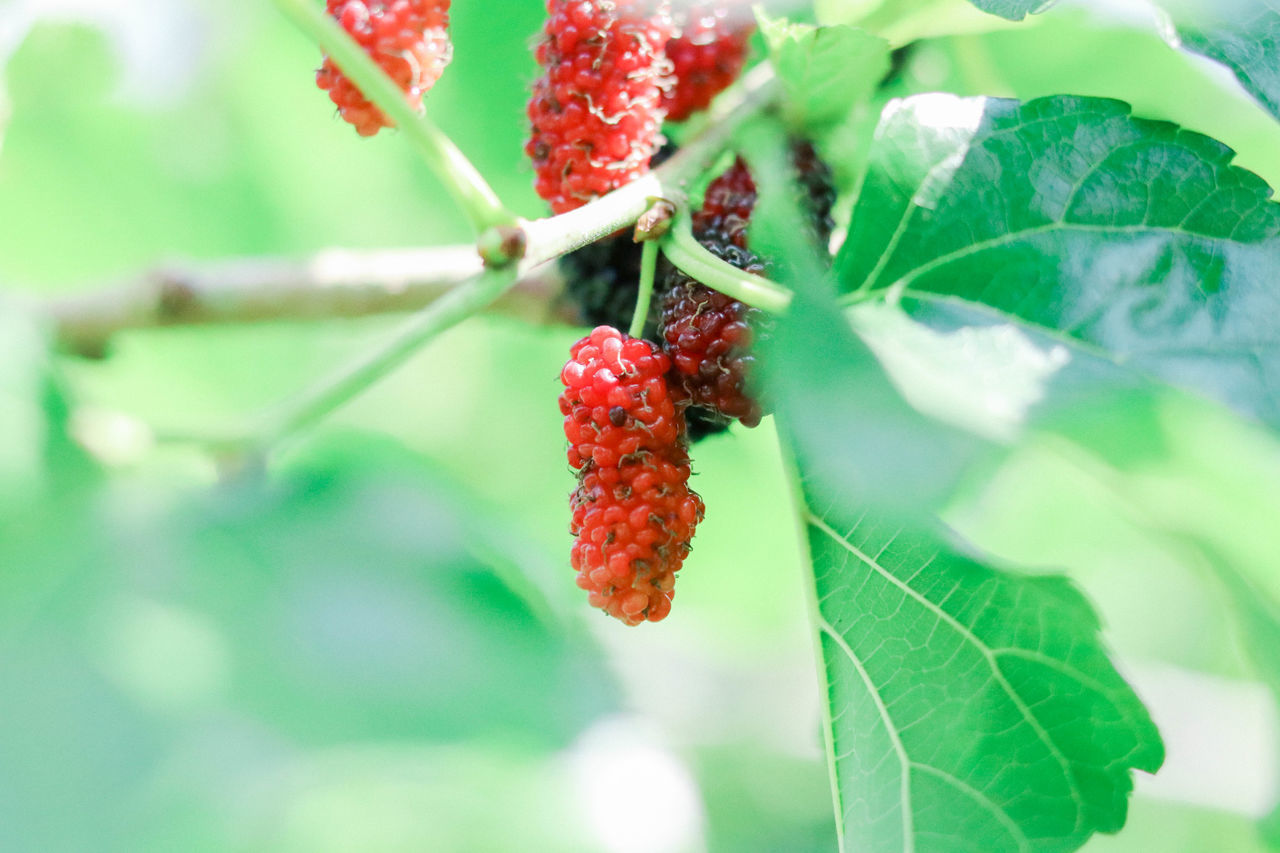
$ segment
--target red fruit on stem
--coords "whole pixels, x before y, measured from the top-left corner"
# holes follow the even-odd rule
[[[695,412],[705,408],[715,416],[738,419],[744,426],[757,426],[766,409],[750,390],[751,375],[755,362],[751,346],[768,322],[767,314],[709,288],[672,266],[666,273],[661,328],[664,349],[673,362],[673,378],[689,397]],[[757,198],[756,186],[744,161],[740,158],[707,186],[702,207],[692,215],[693,234],[704,247],[730,264],[749,273],[763,275],[767,264],[747,248],[747,230]],[[808,219],[808,229],[816,247],[825,252],[832,228],[830,213],[834,196],[830,171],[809,142],[796,140],[791,145],[791,157],[800,196],[797,200]]]
[[[713,98],[737,79],[745,62],[749,38],[754,29],[749,7],[744,3],[700,3],[692,6],[684,13],[679,36],[668,43],[666,50],[672,65],[673,84],[664,92],[663,103],[669,120],[680,121],[707,107]]]
[[[664,116],[661,101],[671,67],[664,51],[673,29],[667,5],[653,0],[547,0],[548,18],[535,55],[544,72],[534,85],[527,111],[533,130],[525,148],[536,170],[535,188],[557,214],[574,209],[643,175],[661,141],[659,132]]]
[[[439,78],[452,57],[452,46],[447,33],[450,0],[327,0],[327,11],[399,86],[410,103],[421,109],[421,99]],[[382,128],[394,126],[392,121],[365,97],[350,79],[345,76],[330,57],[326,56],[315,78],[319,88],[326,90],[344,120],[353,125],[361,136],[372,136]]]
[[[687,555],[696,524],[704,517],[702,500],[687,486],[691,468],[685,448],[684,404],[670,395],[665,378],[671,362],[655,345],[603,325],[575,344],[561,375],[565,388],[559,399],[569,445],[569,465],[579,472],[579,484],[571,496],[573,545],[571,558],[579,586],[589,592],[589,602],[629,625],[662,620],[670,611],[675,575]]]
[[[745,427],[757,426],[765,412],[749,385],[755,362],[752,346],[767,314],[708,287],[673,267],[668,276],[661,326],[664,348],[672,360],[672,374],[694,405],[708,409],[722,417],[738,419]],[[710,232],[715,241],[703,241],[708,250],[737,267],[753,274],[762,274],[766,268],[750,251],[735,245],[724,237],[726,232]]]

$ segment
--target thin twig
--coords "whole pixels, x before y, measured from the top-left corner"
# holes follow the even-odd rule
[[[628,334],[632,337],[638,338],[642,336],[649,313],[654,285],[658,247],[657,240],[648,240],[643,243],[640,271],[639,289],[636,304]]]
[[[482,266],[474,245],[438,248],[363,251],[330,249],[302,259],[250,258],[163,267],[77,295],[35,304],[35,313],[49,318],[62,345],[73,353],[99,357],[116,332],[162,326],[296,320],[305,321],[422,309],[451,288],[479,274]],[[517,284],[494,304],[496,308],[541,318],[554,308],[537,309],[558,292],[558,278],[550,260],[630,225],[649,208],[653,196],[683,202],[688,183],[717,157],[741,121],[759,109],[776,92],[771,71],[766,64],[753,70],[739,84],[737,97],[724,97],[703,132],[655,171],[598,200],[569,213],[521,223],[529,246],[518,268]]]
[[[400,331],[363,356],[345,366],[338,372],[288,404],[268,420],[268,426],[258,438],[264,446],[268,446],[297,431],[312,425],[400,365],[422,346],[442,332],[490,305],[509,289],[515,274],[506,269],[486,271],[459,285],[408,320]]]

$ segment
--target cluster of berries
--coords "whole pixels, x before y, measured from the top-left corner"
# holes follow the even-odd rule
[[[767,328],[764,315],[666,265],[643,339],[621,334],[637,299],[640,249],[623,236],[593,244],[565,260],[570,294],[596,329],[574,346],[561,378],[566,388],[560,397],[570,464],[579,477],[572,498],[573,567],[592,604],[630,625],[660,620],[670,612],[674,581],[704,510],[701,499],[689,487],[688,438],[723,430],[732,419],[750,427],[759,423],[767,408],[750,393],[754,341]],[[527,107],[533,130],[525,148],[535,167],[537,191],[558,214],[578,207],[643,175],[655,161],[664,120],[682,120],[702,109],[740,74],[753,26],[745,0],[687,4],[674,15],[669,0],[546,0],[548,17],[535,55],[543,70]],[[418,106],[450,60],[452,51],[447,32],[449,0],[327,0],[328,11]],[[756,201],[756,188],[745,163],[739,159],[707,188],[702,207],[693,218],[694,236],[715,255],[750,274],[764,274],[768,264],[747,247],[747,229]],[[824,248],[830,233],[831,176],[810,145],[798,142],[792,149],[802,204],[810,213],[815,241]],[[327,57],[316,77],[346,119],[365,137],[392,124]]]
[[[403,90],[409,103],[421,108],[421,98],[436,82],[452,58],[452,46],[447,31],[450,0],[327,0],[327,11]],[[393,122],[366,98],[327,55],[316,75],[317,85],[328,93],[343,119],[354,126],[360,136],[372,136],[382,128],[393,126]]]
[[[571,277],[569,290],[599,296],[597,303],[580,306],[604,324],[576,344],[561,377],[567,389],[561,396],[570,465],[580,474],[579,486],[572,495],[574,544],[571,558],[581,586],[589,591],[591,603],[629,624],[662,619],[669,610],[674,574],[688,552],[688,539],[702,515],[702,502],[687,487],[690,468],[686,449],[690,422],[707,431],[726,428],[731,419],[755,427],[765,412],[750,387],[754,337],[768,329],[765,314],[704,285],[670,265],[663,275],[660,318],[654,328],[662,348],[616,331],[634,307],[638,254],[629,238],[615,237],[597,244],[565,265],[597,283],[587,292]],[[747,230],[756,201],[756,188],[745,163],[740,159],[709,185],[693,221],[695,235],[711,252],[748,273],[763,274],[768,265],[747,248]],[[830,234],[831,174],[808,143],[796,142],[791,149],[796,180],[815,243],[825,246]],[[603,266],[590,270],[593,259]]]
[[[663,119],[682,120],[703,107],[736,77],[742,66],[752,25],[743,4],[696,5],[673,17],[668,0],[612,0],[608,2],[547,1],[548,18],[535,54],[545,73],[536,81],[527,111],[533,130],[525,148],[536,170],[535,190],[559,213],[572,210],[645,174],[660,144]]]
[[[571,532],[577,537],[570,554],[578,585],[589,593],[589,602],[629,625],[662,620],[670,612],[675,576],[689,552],[694,529],[703,516],[703,501],[689,488],[690,466],[686,448],[683,401],[674,396],[666,381],[671,361],[651,342],[630,337],[603,325],[574,345],[561,375],[565,388],[559,399],[569,449],[567,458],[580,479],[571,499],[572,515]]]

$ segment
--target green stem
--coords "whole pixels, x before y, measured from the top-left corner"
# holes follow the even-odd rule
[[[495,193],[473,165],[441,130],[406,99],[405,94],[333,18],[311,0],[273,0],[278,9],[332,59],[346,76],[414,142],[428,164],[453,195],[478,234],[489,227],[515,224],[517,218],[504,207]]]
[[[711,288],[749,305],[773,313],[781,313],[788,307],[791,296],[787,289],[765,278],[744,272],[710,253],[693,237],[688,215],[682,215],[677,218],[663,245],[663,252],[672,263],[687,274]]]
[[[336,376],[327,378],[272,420],[261,439],[263,444],[271,444],[292,433],[315,424],[336,409],[350,401],[375,382],[402,364],[422,346],[436,336],[492,303],[516,282],[515,270],[509,269],[488,270],[456,287],[411,318],[400,331],[385,344],[344,369]]]
[[[648,240],[643,243],[641,260],[638,297],[628,334],[634,338],[641,337],[649,312],[655,277],[658,244],[656,240]]]

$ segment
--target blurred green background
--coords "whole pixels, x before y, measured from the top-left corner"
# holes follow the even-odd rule
[[[96,287],[165,260],[301,254],[331,246],[392,247],[466,242],[470,233],[435,179],[394,132],[359,140],[312,82],[319,54],[264,2],[0,2],[0,48],[6,104],[0,132],[0,782],[0,850],[282,850],[815,851],[835,848],[799,546],[771,426],[728,433],[695,448],[696,486],[709,506],[669,620],[630,631],[586,607],[567,567],[567,472],[555,399],[559,366],[581,330],[482,316],[447,334],[287,451],[269,471],[226,472],[207,452],[151,443],[149,435],[231,425],[289,396],[389,334],[398,318],[127,333],[102,362],[50,355],[27,298]],[[1173,398],[1142,412],[1131,429],[1158,436],[1118,481],[1092,475],[1096,461],[1052,440],[1026,447],[953,510],[951,520],[983,546],[1027,566],[1070,570],[1100,607],[1121,661],[1164,728],[1171,759],[1160,779],[1141,782],[1126,832],[1091,842],[1087,851],[1259,851],[1251,819],[1273,800],[1276,715],[1239,651],[1225,605],[1200,565],[1115,497],[1124,492],[1251,562],[1279,589],[1280,446],[1271,436],[1210,409]],[[934,90],[1029,97],[1054,92],[1111,95],[1224,140],[1273,184],[1280,180],[1280,131],[1208,66],[1170,51],[1151,31],[1066,7],[1027,26],[930,41],[913,55],[895,92]],[[525,94],[542,3],[454,4],[455,58],[427,105],[514,210],[540,215],[523,152]],[[855,161],[853,126],[829,147]]]

